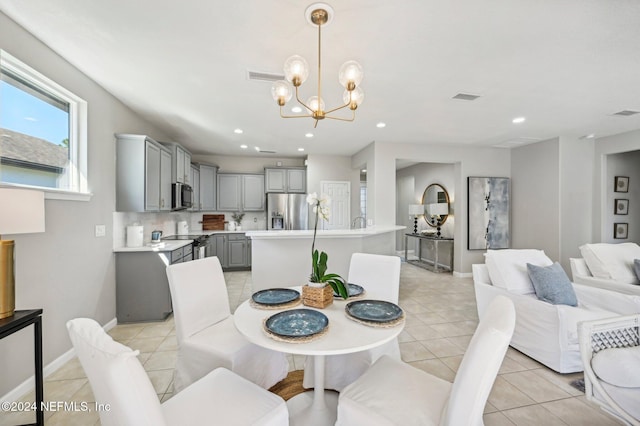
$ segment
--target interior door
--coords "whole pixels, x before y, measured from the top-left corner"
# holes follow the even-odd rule
[[[333,229],[350,229],[350,182],[346,181],[321,181],[321,193],[329,196],[331,200],[330,208],[329,221],[322,220],[322,229],[332,230]]]

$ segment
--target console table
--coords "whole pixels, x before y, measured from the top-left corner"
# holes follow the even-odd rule
[[[432,270],[434,272],[440,272],[444,270],[451,271],[453,270],[454,238],[447,238],[430,236],[419,234],[405,233],[405,259],[407,262],[423,268]],[[439,264],[439,245],[442,243],[448,243],[450,246],[450,265],[444,267]],[[418,260],[409,260],[407,255],[408,241],[409,237],[418,239]],[[424,240],[432,242],[434,249],[434,259],[426,261],[422,260],[422,241]]]
[[[42,309],[35,309],[31,310],[16,310],[13,316],[6,318],[0,320],[0,339],[10,335],[32,324],[34,325],[34,350],[35,372],[35,392],[36,414],[36,425],[40,426],[44,426],[44,414],[42,410],[43,400],[43,368],[42,345]]]

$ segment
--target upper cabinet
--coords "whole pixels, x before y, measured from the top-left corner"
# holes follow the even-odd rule
[[[171,154],[159,143],[145,135],[120,134],[116,136],[116,211],[136,212],[170,210],[171,183],[169,177],[169,171]]]
[[[306,168],[265,168],[265,192],[278,192],[301,193],[306,193]]]
[[[172,183],[181,183],[189,185],[192,185],[191,160],[192,156],[191,153],[178,143],[170,142],[160,142],[170,150],[173,158],[172,171],[171,180],[172,178]]]
[[[195,211],[200,211],[200,200],[201,196],[200,185],[200,169],[199,165],[195,164],[190,164],[190,179],[193,192],[193,202],[192,207],[188,210]]]
[[[221,173],[217,175],[217,211],[264,211],[265,207],[265,195],[264,190],[265,186],[263,174],[241,174]]]
[[[216,211],[216,181],[217,167],[212,165],[200,164],[200,201],[199,199],[200,206],[199,210],[204,211]]]

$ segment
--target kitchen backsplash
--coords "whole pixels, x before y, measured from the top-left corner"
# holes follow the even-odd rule
[[[212,213],[224,214],[226,222],[233,221],[231,212],[183,212],[153,213],[123,212],[113,212],[113,244],[114,248],[124,247],[126,243],[126,227],[132,225],[142,225],[144,228],[143,240],[145,244],[151,242],[151,232],[155,230],[159,230],[163,231],[163,236],[173,235],[176,234],[176,224],[180,221],[187,221],[189,225],[189,231],[192,232],[202,231],[202,215]],[[266,229],[266,217],[264,212],[246,212],[241,224],[242,231],[255,230],[262,230]],[[225,224],[225,229],[228,229],[228,224]]]

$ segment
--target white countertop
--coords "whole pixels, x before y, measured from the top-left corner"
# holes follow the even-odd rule
[[[192,240],[164,240],[160,243],[152,244],[150,242],[146,242],[142,247],[122,247],[114,248],[112,252],[157,252],[172,251],[190,244],[194,241]],[[244,231],[233,231],[219,230],[209,231],[195,230],[190,232],[186,235],[209,235],[209,236],[217,234],[244,234]]]
[[[396,225],[391,226],[376,226],[358,229],[336,230],[317,230],[317,238],[359,238],[401,230],[406,228],[406,226]],[[246,231],[245,234],[253,239],[285,239],[308,238],[312,238],[314,230],[273,230],[271,231]]]

